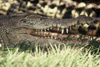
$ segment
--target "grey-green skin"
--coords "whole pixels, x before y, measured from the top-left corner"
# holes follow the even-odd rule
[[[54,19],[50,18],[44,17],[37,15],[38,16],[34,15],[29,15],[31,16],[26,17],[19,21],[18,27],[19,26],[20,27],[24,27],[32,29],[47,29],[53,27],[64,28],[68,28],[72,26],[77,25],[89,24],[93,23],[94,19],[89,17],[82,16],[77,18],[64,19],[60,19],[52,18]]]
[[[53,39],[44,38],[40,38],[32,36],[26,33],[27,32],[23,30],[25,29],[19,29],[22,28],[34,29],[38,30],[43,29],[43,30],[53,27],[59,27],[63,29],[63,28],[65,29],[75,25],[81,25],[87,23],[88,23],[88,24],[93,22],[94,20],[93,18],[85,17],[81,17],[74,19],[76,18],[68,19],[55,19],[57,18],[53,19],[49,18],[38,15],[34,15],[33,13],[33,15],[29,15],[29,16],[25,14],[24,16],[23,13],[20,17],[20,15],[16,16],[16,14],[14,15],[13,13],[12,15],[2,16],[0,16],[0,41],[2,45],[7,44],[5,45],[10,45],[18,43],[21,41],[27,40],[36,42],[36,40],[39,45],[40,43],[40,46],[46,45],[51,43],[51,44],[55,45],[53,44],[63,44],[63,43]],[[10,37],[16,35],[14,36],[19,35],[19,37],[15,38]],[[76,45],[78,42],[80,41],[75,41]],[[73,42],[72,43],[73,45]]]

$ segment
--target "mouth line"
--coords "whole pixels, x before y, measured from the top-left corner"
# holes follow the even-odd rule
[[[62,28],[59,28],[59,31],[57,27],[53,27],[52,29],[46,30],[48,29],[44,30],[41,30],[37,29],[39,30],[33,29],[26,29],[27,33],[33,36],[41,38],[48,38],[57,40],[64,41],[71,35],[71,36],[75,36],[76,33],[77,35],[77,30],[74,30],[74,31],[70,33],[70,32],[69,28],[67,33],[65,28],[62,32]]]
[[[76,30],[74,33],[76,32],[76,33],[76,34],[71,33],[72,34],[67,33],[69,34],[62,34],[58,32],[44,31],[40,31],[36,32],[38,31],[34,32],[32,31],[34,30],[26,30],[29,32],[27,33],[33,36],[41,38],[45,38],[57,40],[63,42],[74,41],[78,40],[80,38],[82,40],[85,41],[89,38],[87,37],[91,38],[92,37],[88,35],[83,35],[81,34],[82,35],[78,34],[77,33],[77,32]],[[93,36],[93,38],[96,38],[96,36]],[[83,36],[81,38],[80,37],[81,35]],[[91,31],[91,33],[92,33],[92,32]],[[100,38],[99,37],[99,39],[100,39]],[[93,39],[91,39],[91,40],[92,40]]]

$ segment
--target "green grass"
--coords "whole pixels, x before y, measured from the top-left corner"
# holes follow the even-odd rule
[[[0,67],[100,67],[100,56],[99,54],[97,55],[93,53],[90,53],[92,52],[88,49],[87,48],[84,52],[84,47],[79,48],[67,46],[67,48],[64,44],[64,48],[63,46],[61,50],[60,46],[56,47],[55,45],[55,48],[51,46],[51,49],[49,49],[46,51],[38,49],[38,48],[37,46],[34,52],[28,51],[19,51],[19,48],[17,48],[13,50],[9,50],[9,49],[6,51],[0,51]]]

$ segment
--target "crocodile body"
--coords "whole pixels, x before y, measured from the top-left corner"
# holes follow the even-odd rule
[[[16,43],[22,40],[28,40],[32,41],[32,38],[35,42],[38,39],[39,39],[38,42],[44,44],[45,40],[46,42],[45,44],[50,42],[54,44],[55,43],[62,43],[57,41],[58,40],[64,41],[64,40],[68,42],[67,39],[66,40],[67,36],[65,35],[70,34],[77,34],[77,29],[79,32],[80,33],[85,34],[89,33],[88,34],[92,35],[92,31],[94,32],[93,35],[100,35],[99,28],[100,30],[100,25],[99,21],[97,21],[95,24],[95,20],[100,20],[96,17],[99,17],[100,16],[99,12],[100,10],[100,6],[98,2],[94,2],[94,4],[91,0],[91,3],[90,3],[83,1],[81,2],[69,0],[13,0],[12,2],[9,0],[4,0],[0,1],[0,13],[8,16],[0,16],[0,28],[1,32],[0,33],[0,37],[1,43],[9,45],[15,43]],[[33,14],[34,15],[14,14],[10,15],[10,13],[16,12],[20,12],[21,11],[35,13],[35,15]],[[71,40],[73,41],[68,41],[71,42],[80,42],[76,40],[75,41]],[[46,15],[45,16],[41,16],[36,14]],[[26,34],[30,37],[25,37],[25,35]],[[42,39],[37,38],[35,37],[42,37]],[[7,2],[7,1],[9,2],[6,4],[5,2]],[[7,4],[8,4],[10,6],[7,6]],[[50,17],[46,17],[46,16],[50,16]],[[50,18],[51,16],[53,18]],[[55,34],[57,35],[52,35]],[[52,39],[47,39],[50,38]],[[57,40],[52,40],[55,39]],[[7,15],[8,13],[9,15]],[[83,16],[84,15],[86,16]]]
[[[42,16],[34,14],[32,15],[25,15],[27,14],[23,15],[24,14],[20,15],[20,13],[17,17],[16,14],[11,14],[13,15],[1,16],[0,17],[0,36],[1,44],[11,45],[16,43],[20,43],[18,42],[27,40],[32,41],[37,41],[38,44],[39,42],[40,46],[42,42],[42,46],[44,43],[45,45],[50,43],[53,44],[62,44],[62,42],[65,43],[63,42],[67,43],[65,42],[69,43],[69,42],[71,43],[76,42],[73,44],[77,43],[79,45],[78,41],[79,43],[79,41],[76,40],[68,41],[65,36],[70,33],[78,33],[76,32],[72,32],[73,30],[76,31],[79,29],[82,29],[79,27],[85,27],[83,26],[84,22],[90,24],[94,23],[93,20],[94,22],[95,18],[85,17],[84,16],[76,18],[75,20],[75,18],[69,19],[55,19],[49,18]],[[55,33],[59,33],[57,35],[53,35],[47,32]],[[88,31],[83,28],[83,29],[86,33]],[[90,27],[91,30],[94,27]],[[60,38],[59,36],[61,35],[62,37]],[[89,27],[88,25],[87,29]],[[81,30],[80,33],[82,33]],[[80,20],[82,19],[83,21]],[[58,41],[63,41],[61,42]]]

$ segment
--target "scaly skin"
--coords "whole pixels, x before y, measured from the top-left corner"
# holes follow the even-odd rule
[[[45,17],[38,15],[25,15],[27,14],[23,15],[22,13],[22,16],[17,14],[17,17],[16,14],[11,14],[13,15],[4,16],[0,16],[0,30],[1,28],[0,34],[1,44],[11,45],[17,43],[21,41],[26,40],[32,41],[32,38],[35,42],[36,40],[40,43],[44,44],[48,44],[50,42],[52,44],[56,44],[60,43],[61,45],[61,42],[56,41],[59,40],[59,38],[59,37],[56,38],[57,40],[49,39],[48,39],[43,38],[48,36],[48,35],[45,35],[44,36],[43,32],[48,32],[55,33],[53,32],[60,33],[62,34],[62,36],[65,35],[66,37],[67,33],[71,33],[71,29],[69,28],[72,28],[72,30],[76,28],[76,30],[80,28],[80,26],[83,27],[83,25],[81,24],[88,23],[93,23],[94,19],[95,18],[88,18],[89,17],[85,18],[85,16],[83,22],[81,21],[80,23],[81,17],[80,18],[68,19],[53,19]],[[34,37],[35,36],[33,35],[40,37],[41,31],[42,33],[41,37],[44,37],[42,38],[42,39]],[[77,40],[75,41],[71,40],[73,41],[68,41],[71,42],[71,43],[76,42],[73,44],[77,43],[79,44]],[[63,40],[64,38],[63,36],[61,39],[60,37],[60,40]],[[25,37],[25,35],[26,33],[26,36],[30,36],[29,37]],[[52,35],[53,34],[49,35],[51,38],[52,36]],[[89,20],[87,22],[86,18],[87,19]],[[66,39],[64,40],[67,41],[68,44],[68,42]],[[76,26],[76,27],[73,26],[77,25]],[[30,33],[31,35],[29,35]],[[31,36],[32,34],[33,36]],[[83,20],[83,17],[82,18]],[[65,31],[66,30],[68,31]],[[40,33],[37,33],[38,32]]]
[[[15,22],[16,24],[18,20],[25,16],[25,14],[21,15],[21,16],[17,14],[18,15],[17,17],[15,13],[15,15],[13,14],[5,16],[4,15],[0,15],[0,40],[3,45],[6,44],[6,45],[10,45],[10,43],[8,35],[11,31],[13,31],[16,26],[17,25],[14,25]]]
[[[69,32],[70,32],[71,28],[74,29],[72,28],[77,28],[78,30],[79,26],[83,26],[85,24],[89,24],[94,23],[92,22],[96,19],[94,18],[89,17],[81,16],[77,18],[65,19],[59,19],[53,18],[55,19],[50,18],[42,17],[38,15],[37,16],[35,15],[31,15],[29,16],[28,16],[20,20],[18,24],[19,27],[24,27],[30,29],[44,31],[50,31],[48,30],[52,31],[61,32],[62,34],[65,33],[65,34]]]

